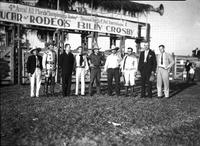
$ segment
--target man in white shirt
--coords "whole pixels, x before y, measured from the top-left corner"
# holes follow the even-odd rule
[[[136,57],[133,53],[133,49],[129,47],[128,49],[128,53],[123,59],[121,63],[121,69],[123,76],[124,74],[125,84],[125,96],[128,96],[128,89],[130,85],[131,88],[131,95],[135,97],[137,95],[134,93],[135,77],[136,73],[138,64],[138,61]]]
[[[166,98],[170,97],[169,96],[169,73],[171,68],[174,64],[174,61],[171,55],[170,54],[165,52],[165,47],[164,45],[160,45],[159,47],[160,53],[158,56],[157,61],[158,66],[157,69],[157,89],[158,97],[162,97],[162,81],[164,84],[164,93]]]
[[[84,47],[80,46],[76,49],[78,50],[78,54],[77,54],[75,59],[76,63],[76,86],[75,95],[76,95],[80,94],[78,93],[79,91],[79,84],[81,78],[81,95],[84,96],[85,94],[85,76],[87,72],[89,69],[89,68],[86,56],[84,55],[83,54],[83,48]]]
[[[107,72],[108,86],[108,95],[111,96],[112,96],[112,90],[113,86],[112,85],[113,79],[114,77],[115,83],[115,87],[116,95],[119,96],[120,94],[120,73],[119,69],[121,60],[122,60],[121,56],[117,53],[118,47],[112,46],[111,51],[113,52],[107,57],[104,68],[104,72],[108,71]]]

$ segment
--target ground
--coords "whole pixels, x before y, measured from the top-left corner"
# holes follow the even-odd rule
[[[1,98],[1,145],[4,146],[174,146],[196,146],[200,145],[200,83],[192,83],[188,84],[178,81],[173,81],[171,84],[171,88],[170,93],[171,97],[167,99],[165,98],[160,99],[156,98],[156,91],[154,85],[154,96],[152,99],[148,98],[130,97],[118,96],[107,96],[105,93],[107,86],[102,84],[103,93],[104,95],[99,96],[95,95],[91,97],[89,96],[80,96],[62,97],[60,93],[60,86],[57,84],[56,91],[56,95],[48,97],[42,96],[42,91],[40,98],[29,98],[29,85],[16,86],[5,86],[0,88]],[[139,93],[139,87],[137,87],[135,92]]]

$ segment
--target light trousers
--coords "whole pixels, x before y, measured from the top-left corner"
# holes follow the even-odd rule
[[[130,86],[128,85],[132,86],[135,85],[135,72],[137,72],[133,69],[131,70],[124,70],[125,86]]]
[[[33,97],[34,96],[39,97],[39,92],[41,84],[41,75],[42,73],[40,68],[36,68],[35,71],[30,78],[30,89],[31,87],[30,92],[30,96]],[[35,92],[34,94],[34,90],[35,88]]]
[[[84,95],[85,93],[85,68],[76,68],[76,86],[75,95],[78,95],[79,91],[79,84],[81,78],[81,95]]]
[[[159,97],[162,96],[162,82],[164,85],[164,93],[165,97],[169,97],[169,74],[168,70],[164,69],[165,68],[158,67],[157,78],[157,93]]]

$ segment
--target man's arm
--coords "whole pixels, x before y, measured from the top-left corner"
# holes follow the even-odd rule
[[[173,55],[168,54],[168,58],[170,63],[167,67],[167,69],[169,69],[173,66],[175,62],[172,56]]]
[[[42,66],[45,71],[46,68],[46,64],[47,54],[45,52],[42,58]]]

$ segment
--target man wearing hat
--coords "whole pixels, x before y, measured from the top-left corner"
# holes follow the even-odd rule
[[[96,86],[97,94],[100,95],[101,93],[100,85],[101,71],[101,66],[103,63],[104,59],[102,54],[100,54],[99,49],[100,49],[96,43],[92,49],[92,53],[89,55],[88,60],[89,58],[90,70],[90,78],[89,93],[91,97],[92,95],[92,90],[94,82],[95,80],[96,82]]]
[[[53,43],[52,41],[45,43],[47,50],[46,52],[45,50],[42,61],[43,68],[45,72],[45,93],[47,97],[48,95],[48,86],[50,86],[50,90],[52,95],[54,95],[55,80],[56,70],[56,66],[57,60],[56,51],[54,49]]]
[[[174,60],[170,54],[165,52],[165,46],[163,45],[159,45],[160,54],[158,55],[157,60],[158,67],[157,70],[157,87],[158,97],[162,97],[162,82],[164,85],[164,94],[167,99],[169,96],[169,73],[171,68],[174,64]]]
[[[113,52],[107,57],[104,68],[104,72],[108,71],[107,72],[108,86],[108,95],[111,96],[112,96],[112,91],[113,85],[112,87],[113,77],[115,81],[115,87],[116,95],[119,96],[120,94],[120,71],[119,69],[121,60],[122,60],[121,56],[117,53],[117,50],[120,48],[113,45],[110,50],[111,51]]]
[[[39,48],[35,47],[31,49],[30,52],[32,55],[28,57],[27,64],[27,71],[30,78],[30,96],[32,97],[37,96],[35,97],[39,97],[39,93],[41,82],[42,65],[42,57],[38,54],[41,49],[42,48]],[[35,82],[36,84],[36,93],[34,93],[34,92]]]

